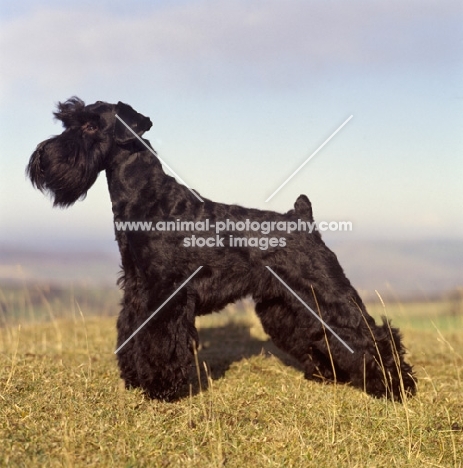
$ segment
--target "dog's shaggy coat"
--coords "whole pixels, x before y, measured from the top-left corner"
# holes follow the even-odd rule
[[[256,247],[184,247],[185,231],[116,231],[123,271],[120,283],[124,293],[122,308],[117,323],[118,347],[201,265],[201,270],[117,354],[121,375],[127,387],[140,387],[151,397],[168,400],[173,398],[187,378],[198,336],[194,317],[223,309],[228,304],[250,295],[255,302],[257,313],[265,330],[277,346],[301,362],[307,379],[325,379],[346,382],[375,396],[386,396],[401,400],[405,394],[415,394],[416,386],[411,366],[404,361],[404,350],[399,332],[385,320],[379,326],[369,315],[358,294],[345,275],[335,255],[325,244],[317,231],[284,233],[285,246],[269,246],[266,250]],[[65,126],[63,133],[39,144],[29,161],[27,173],[35,187],[50,194],[55,206],[67,207],[84,197],[102,170],[106,173],[115,221],[204,221],[209,218],[211,224],[220,221],[313,221],[311,204],[304,194],[298,198],[293,209],[284,214],[217,203],[206,199],[202,202],[187,188],[165,174],[159,161],[115,115],[119,117],[139,136],[151,128],[151,121],[124,103],[112,104],[100,102],[87,106],[77,97],[58,105],[55,115]],[[270,267],[323,321],[317,320],[265,266]],[[350,352],[323,324],[330,327],[354,352]],[[256,232],[240,232],[241,237],[256,237]],[[224,240],[237,232],[221,233]],[[281,232],[272,232],[267,237],[281,237]]]

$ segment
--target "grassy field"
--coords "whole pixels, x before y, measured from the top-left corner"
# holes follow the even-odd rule
[[[183,398],[173,404],[147,400],[138,390],[126,391],[120,381],[114,354],[117,293],[90,292],[83,290],[62,291],[18,288],[0,290],[0,466],[191,467],[463,467],[463,322],[449,303],[386,303],[386,311],[401,328],[419,379],[418,395],[402,404],[372,398],[345,385],[320,384],[306,381],[299,370],[268,341],[249,304],[244,303],[216,315],[198,320],[202,344],[197,365],[191,368],[191,384],[183,389]],[[379,302],[368,307],[375,316],[386,312]]]

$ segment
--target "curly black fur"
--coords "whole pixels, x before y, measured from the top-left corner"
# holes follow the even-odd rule
[[[286,247],[270,247],[266,250],[248,247],[187,248],[183,246],[184,232],[172,231],[115,231],[124,271],[120,283],[124,296],[117,324],[119,347],[171,294],[199,265],[204,268],[141,330],[117,354],[121,375],[128,387],[141,387],[152,398],[172,399],[185,381],[198,338],[194,316],[218,311],[228,304],[247,296],[252,296],[264,328],[276,345],[300,361],[308,379],[324,379],[348,382],[374,396],[386,396],[400,400],[407,394],[415,394],[416,385],[411,366],[404,361],[405,350],[398,330],[385,321],[380,326],[369,316],[361,299],[346,277],[335,255],[323,242],[320,234],[296,231],[285,235]],[[117,105],[100,102],[88,106],[75,97],[59,105],[55,115],[65,126],[63,133],[40,144],[30,158],[27,173],[34,186],[51,195],[55,206],[67,207],[84,197],[102,170],[106,173],[115,221],[196,221],[208,219],[213,223],[220,220],[284,221],[313,220],[311,203],[304,194],[298,198],[293,209],[284,214],[218,203],[205,199],[203,204],[184,186],[165,174],[158,159],[115,117],[117,113],[139,137],[151,127],[151,121],[120,101]],[[266,268],[267,264],[314,310],[318,312],[323,322],[318,321]],[[327,323],[353,350],[353,354],[323,326]],[[256,236],[254,232],[241,232],[244,237]],[[221,235],[226,238],[235,232],[225,232]]]

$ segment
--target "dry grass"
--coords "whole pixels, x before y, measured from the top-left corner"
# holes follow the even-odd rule
[[[417,330],[405,324],[404,336],[419,378],[419,394],[403,405],[371,398],[347,386],[323,385],[304,380],[301,373],[271,346],[252,312],[245,307],[199,320],[203,346],[197,358],[203,375],[199,386],[192,368],[191,386],[180,401],[171,404],[148,400],[138,391],[125,391],[120,381],[113,351],[115,343],[115,317],[88,317],[89,311],[76,307],[66,318],[54,318],[45,323],[11,322],[0,328],[0,466],[189,467],[405,467],[461,467],[463,458],[463,332],[459,318],[452,329],[441,330],[433,318],[426,330]],[[407,307],[418,307],[404,304],[401,311],[406,314]]]

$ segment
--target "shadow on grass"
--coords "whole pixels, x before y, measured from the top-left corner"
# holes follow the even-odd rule
[[[200,345],[198,354],[201,388],[198,381],[197,369],[195,364],[191,366],[188,384],[184,385],[177,395],[179,399],[187,397],[191,394],[195,395],[207,389],[209,385],[208,379],[217,380],[225,376],[232,364],[251,357],[260,355],[268,358],[274,356],[284,364],[303,372],[301,365],[296,360],[279,349],[269,340],[263,341],[252,336],[249,326],[238,324],[228,324],[222,327],[199,329]]]

